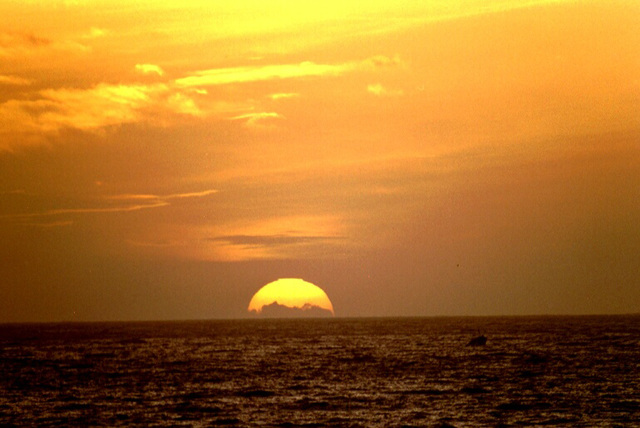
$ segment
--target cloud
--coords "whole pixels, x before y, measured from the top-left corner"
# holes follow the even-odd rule
[[[30,218],[35,218],[59,216],[70,214],[122,213],[123,212],[130,212],[163,207],[171,205],[170,201],[176,199],[196,198],[205,197],[219,192],[213,188],[202,191],[170,194],[166,195],[140,194],[126,194],[107,196],[101,199],[108,201],[131,201],[135,202],[116,206],[100,206],[77,208],[64,208],[52,209],[40,212],[16,214],[7,214],[0,217],[5,219],[24,220]],[[52,225],[60,225],[64,222],[56,222]],[[35,225],[37,224],[22,223],[28,225]]]
[[[20,77],[8,75],[0,75],[0,84],[9,85],[22,86],[26,86],[31,85],[32,81],[28,79]]]
[[[215,229],[224,233],[212,233],[204,227],[189,233],[193,236],[209,235],[205,240],[210,245],[201,245],[197,246],[199,254],[194,254],[195,257],[229,261],[300,258],[311,257],[334,257],[344,254],[345,250],[352,244],[343,232],[343,220],[335,216],[316,216],[300,215],[258,219],[252,222],[239,222],[235,224],[219,225]]]
[[[198,117],[217,115],[235,120],[246,120],[246,126],[269,128],[268,120],[284,118],[277,112],[253,111],[259,108],[255,100],[244,101],[211,100],[204,86],[304,77],[338,76],[344,73],[356,71],[374,71],[382,67],[392,67],[402,63],[399,59],[382,56],[374,56],[363,60],[332,64],[321,64],[308,61],[294,64],[250,66],[203,70],[179,79],[149,84],[118,84],[100,83],[88,88],[50,88],[31,93],[21,99],[11,99],[0,104],[0,134],[7,138],[1,138],[0,147],[9,151],[15,146],[38,143],[47,139],[47,133],[55,133],[64,129],[75,129],[85,131],[96,131],[106,127],[146,121],[152,124],[166,125],[178,119],[174,115]],[[139,73],[163,76],[164,72],[158,65],[140,63],[134,67]],[[31,82],[27,79],[11,76],[0,76],[0,83],[26,85]],[[46,40],[34,36],[20,35],[22,42],[34,45],[47,44]],[[272,100],[295,97],[298,93],[284,93],[271,94]]]
[[[105,127],[148,120],[159,120],[158,113],[163,112],[195,116],[203,116],[203,112],[187,94],[173,91],[165,84],[141,85],[114,85],[102,83],[88,89],[47,89],[38,92],[30,99],[9,100],[0,104],[0,132],[10,136],[23,135],[27,133],[55,132],[61,129],[68,128],[90,131]]]
[[[49,54],[53,52],[70,52],[83,53],[90,52],[92,48],[74,40],[52,40],[32,33],[14,32],[4,32],[0,34],[0,57],[15,58],[24,56],[30,58],[39,53],[44,53]]]
[[[198,254],[191,254],[192,257],[219,261],[274,260],[278,259],[282,260],[287,259],[321,258],[328,257],[335,258],[345,254],[343,250],[345,238],[339,237],[266,235],[262,236],[252,235],[228,235],[205,240],[212,245],[203,245],[201,240],[199,244],[191,244],[190,246],[199,248]]]
[[[53,42],[51,40],[43,37],[38,36],[32,33],[9,32],[0,33],[0,46],[4,47],[19,46],[17,45],[36,46],[36,47],[49,45]]]
[[[344,239],[344,237],[336,236],[309,236],[278,234],[280,235],[235,235],[221,236],[208,239],[213,242],[222,242],[233,245],[250,246],[255,246],[259,247],[264,246],[285,246],[325,242],[331,240]]]
[[[307,61],[296,64],[268,65],[264,66],[252,66],[212,69],[195,72],[191,76],[180,78],[175,81],[178,86],[187,87],[221,85],[235,83],[243,83],[276,79],[283,79],[314,76],[333,75],[340,75],[352,66],[348,64],[337,65],[321,64]]]
[[[148,75],[149,74],[156,74],[160,76],[164,76],[164,70],[160,67],[158,65],[150,64],[136,64],[134,69],[140,73]]]
[[[52,44],[51,40],[37,36],[31,33],[2,32],[0,35],[0,57],[11,57],[26,53],[32,50],[47,46]]]
[[[59,227],[64,227],[73,225],[73,221],[54,221],[52,222],[41,222],[39,223],[35,222],[31,222],[19,223],[23,226],[26,226],[35,227],[43,229],[47,229]]]
[[[382,55],[377,55],[363,61],[363,64],[371,67],[378,68],[391,67],[398,66],[403,64],[402,60],[397,56],[392,58]]]
[[[372,84],[367,86],[367,91],[372,94],[378,96],[398,96],[403,95],[403,90],[391,90],[386,88],[380,84]]]
[[[373,68],[395,66],[402,62],[397,58],[391,58],[384,56],[376,56],[360,61],[349,62],[338,64],[320,64],[309,61],[293,64],[266,65],[260,66],[248,66],[227,68],[211,69],[194,72],[191,76],[180,78],[175,81],[176,85],[184,87],[210,86],[271,80],[278,79],[287,79],[305,77],[338,76],[350,71]]]
[[[251,113],[239,115],[231,118],[231,120],[246,120],[246,125],[251,126],[256,126],[260,124],[258,123],[265,120],[274,119],[281,119],[284,117],[279,114],[274,112],[257,112],[255,113]]]
[[[163,240],[147,241],[143,241],[127,239],[126,242],[130,245],[137,247],[160,248],[168,248],[176,246],[182,244],[177,241]]]
[[[107,126],[133,122],[141,119],[141,110],[157,102],[158,98],[168,91],[164,85],[147,86],[143,85],[116,85],[100,84],[90,89],[50,89],[39,91],[36,95],[40,98],[24,100],[10,100],[0,105],[0,117],[4,118],[0,124],[0,133],[16,136],[27,133],[54,132],[64,128],[73,128],[83,130],[91,130]]]
[[[275,93],[270,95],[269,96],[270,99],[275,100],[291,98],[299,97],[301,95],[297,93]]]
[[[200,116],[204,116],[205,112],[201,108],[197,106],[194,100],[188,96],[179,92],[175,93],[167,98],[166,105],[169,111],[180,114],[199,117]]]
[[[211,195],[219,192],[219,190],[213,189],[208,189],[210,190],[206,190],[198,192],[193,192],[173,194],[167,195],[163,197],[159,197],[161,198],[166,199],[178,199],[187,198],[202,197]]]
[[[143,200],[156,199],[160,198],[156,195],[150,194],[122,194],[118,195],[115,195],[107,196],[106,199],[113,200]]]
[[[37,217],[54,216],[68,214],[81,214],[106,213],[129,212],[152,208],[155,208],[169,205],[168,202],[160,200],[147,204],[138,204],[113,207],[80,208],[56,209],[46,211],[39,213],[25,214],[14,217]]]
[[[492,2],[479,2],[475,5],[470,7],[446,8],[442,10],[439,14],[434,16],[433,21],[461,19],[478,15],[492,14],[506,12],[513,10],[566,2],[566,0],[531,0],[503,1],[500,0]]]
[[[106,35],[107,31],[103,29],[96,27],[92,27],[89,32],[84,35],[83,34],[83,38],[88,39],[93,39],[102,37]]]
[[[139,109],[152,103],[152,97],[166,91],[166,87],[162,85],[147,86],[143,85],[116,85],[100,84],[90,90],[66,89],[46,90],[41,92],[44,99],[42,103],[44,110],[39,118],[45,129],[54,129],[62,127],[67,127],[81,129],[91,129],[111,125],[137,121],[139,117]]]
[[[203,197],[218,193],[220,191],[216,189],[208,189],[203,191],[195,192],[178,193],[165,195],[143,194],[124,194],[107,196],[106,199],[117,200],[165,200],[190,198]]]
[[[289,234],[256,235],[225,235],[210,238],[206,240],[214,245],[213,255],[215,259],[232,261],[259,259],[284,259],[293,257],[320,256],[329,247],[333,247],[331,243],[345,239],[344,237],[338,236],[305,235]]]

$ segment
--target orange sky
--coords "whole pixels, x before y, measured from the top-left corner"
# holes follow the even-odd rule
[[[222,318],[244,316],[248,300],[260,287],[280,277],[301,277],[325,289],[340,316],[455,315],[640,312],[640,43],[640,5],[635,1],[489,1],[371,2],[329,1],[311,7],[300,2],[110,1],[0,1],[0,124],[0,321]]]

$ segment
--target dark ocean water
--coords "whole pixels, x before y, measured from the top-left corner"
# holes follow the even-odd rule
[[[0,325],[0,425],[28,426],[56,425],[147,426],[425,426],[640,426],[640,316],[611,316],[603,317],[542,317],[250,320],[183,322]],[[466,346],[470,339],[482,333],[489,339],[484,346]]]

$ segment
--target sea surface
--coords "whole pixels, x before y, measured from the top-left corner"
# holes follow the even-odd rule
[[[168,322],[19,324],[0,325],[0,426],[221,426],[429,426],[438,427],[489,426],[640,426],[640,316],[592,316],[588,317],[521,317],[353,319],[268,319]],[[468,342],[481,334],[488,338],[485,345],[467,346]]]

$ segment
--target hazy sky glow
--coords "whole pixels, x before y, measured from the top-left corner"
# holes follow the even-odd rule
[[[1,1],[0,69],[0,321],[172,319],[245,317],[248,300],[262,286],[281,277],[303,278],[326,290],[338,316],[401,316],[640,312],[640,5],[635,1],[328,1],[312,6],[290,1]]]

